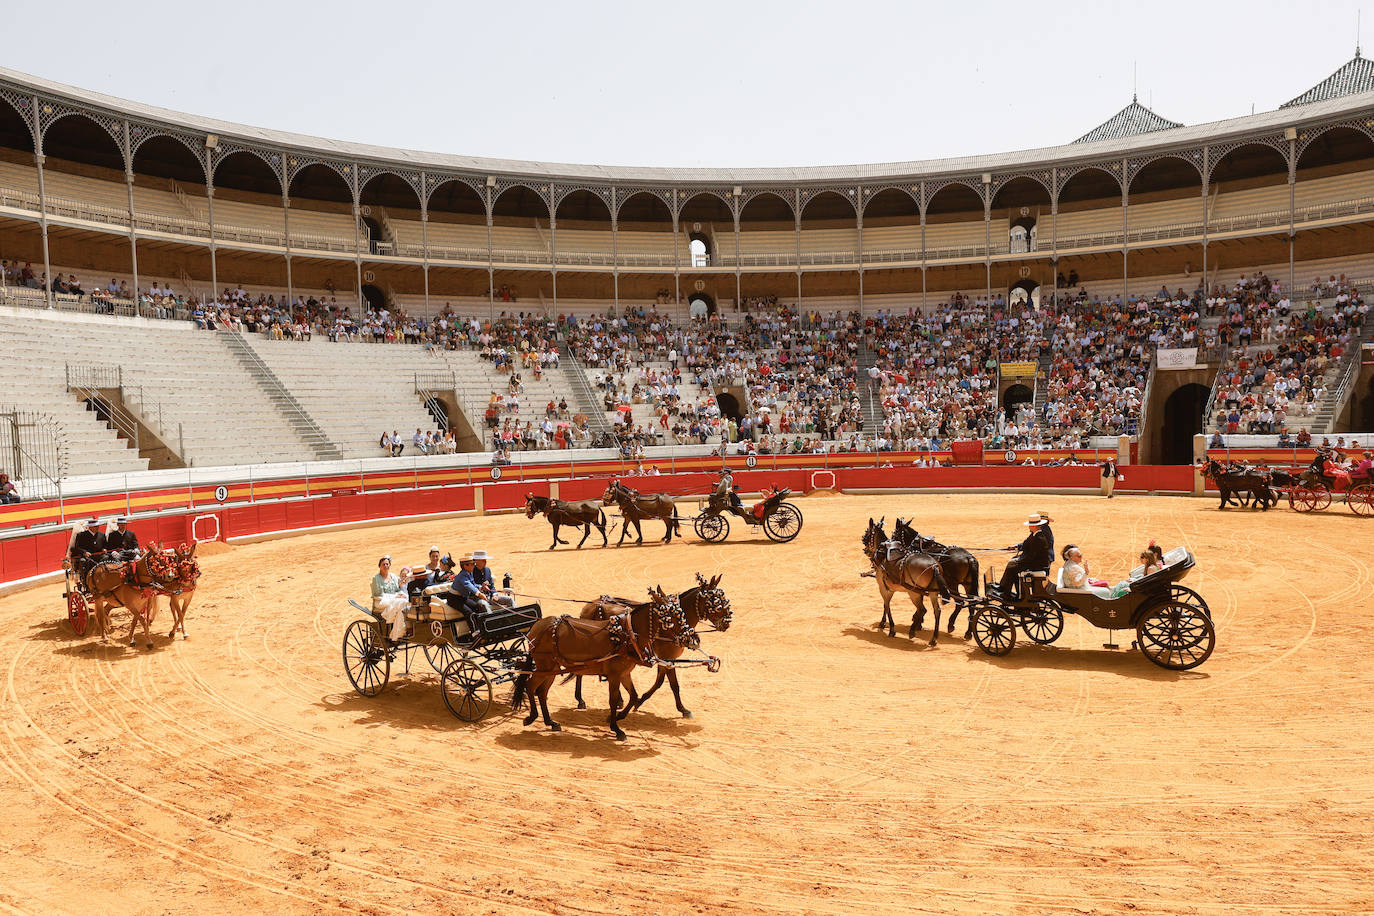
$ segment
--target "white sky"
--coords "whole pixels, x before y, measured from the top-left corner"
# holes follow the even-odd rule
[[[5,46],[5,66],[131,100],[233,121],[339,139],[458,154],[614,165],[709,166],[839,165],[990,153],[1069,142],[1111,116],[1132,97],[1132,61],[1138,61],[1139,100],[1169,119],[1194,124],[1274,108],[1328,76],[1354,54],[1358,2],[1264,2],[1149,0],[1130,2],[755,2],[686,1],[423,3],[416,0],[321,3],[249,0],[210,3],[158,0],[125,3],[52,1],[26,8]],[[1365,24],[1374,33],[1374,3]]]

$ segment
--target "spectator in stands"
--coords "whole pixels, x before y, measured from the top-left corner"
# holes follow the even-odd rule
[[[10,479],[8,474],[4,472],[0,472],[0,505],[16,504],[22,501],[14,483]]]

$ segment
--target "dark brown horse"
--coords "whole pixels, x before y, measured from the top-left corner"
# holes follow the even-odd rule
[[[935,623],[929,645],[934,646],[938,643],[941,608],[939,597],[953,600],[942,574],[938,560],[924,553],[907,551],[895,542],[888,539],[881,519],[876,522],[871,517],[862,539],[863,549],[871,563],[884,603],[883,615],[879,627],[886,623],[890,637],[895,636],[895,623],[889,606],[892,598],[898,590],[905,591],[916,608],[909,633],[912,638],[923,623],[925,612],[924,600],[932,591],[937,593],[933,599]]]
[[[576,546],[580,549],[588,538],[594,525],[603,537],[603,547],[608,546],[605,511],[594,500],[578,501],[565,501],[527,493],[526,514],[531,520],[538,513],[543,513],[552,525],[554,541],[548,549],[553,550],[559,543],[565,544],[570,543],[558,537],[560,525],[583,526],[584,534]]]
[[[680,594],[679,601],[689,627],[694,629],[705,619],[718,631],[727,631],[732,622],[732,612],[729,601],[718,584],[723,576],[717,575],[708,580],[697,572],[696,577],[698,585]],[[637,710],[656,692],[666,679],[670,684],[678,711],[685,718],[692,718],[692,713],[683,705],[675,665],[659,665],[655,685],[640,697],[630,683],[627,711]],[[634,603],[628,599],[605,596],[585,605],[580,615],[582,619],[608,619],[633,607]],[[683,647],[671,645],[658,649],[658,655],[661,660],[671,663],[683,654]],[[586,708],[581,692],[583,679],[579,676],[575,688],[578,709]]]
[[[1223,509],[1230,505],[1233,495],[1237,496],[1237,504],[1240,504],[1240,494],[1248,494],[1261,509],[1265,511],[1272,505],[1277,503],[1277,498],[1270,487],[1270,479],[1268,475],[1257,469],[1243,467],[1226,467],[1214,459],[1210,459],[1201,466],[1203,476],[1215,482],[1218,487],[1221,498],[1218,508]]]
[[[559,674],[605,676],[609,687],[609,725],[617,740],[627,738],[618,723],[628,711],[621,713],[621,685],[632,686],[629,675],[635,665],[657,666],[658,651],[674,645],[696,650],[701,642],[689,625],[677,597],[664,594],[661,588],[649,589],[650,601],[603,620],[586,620],[566,615],[542,618],[533,625],[528,636],[530,671],[516,678],[513,704],[518,706],[522,696],[529,698],[530,712],[523,724],[531,725],[542,710],[544,723],[554,732],[562,727],[550,717],[547,700],[549,689]]]
[[[894,526],[893,539],[907,549],[929,554],[939,561],[942,574],[955,597],[955,607],[951,614],[947,627],[947,633],[952,633],[963,603],[958,600],[961,585],[966,596],[975,598],[979,596],[980,564],[976,557],[966,549],[955,545],[946,545],[922,535],[907,522],[898,517]],[[965,638],[972,638],[972,618],[970,614]]]
[[[665,494],[642,494],[621,484],[619,480],[612,480],[602,497],[603,505],[617,504],[623,520],[622,531],[618,546],[622,545],[631,523],[637,531],[637,544],[644,543],[640,521],[645,518],[657,518],[664,521],[666,529],[663,541],[670,544],[674,534],[680,535],[679,520],[673,498]]]

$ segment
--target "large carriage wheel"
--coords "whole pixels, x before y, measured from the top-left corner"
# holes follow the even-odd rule
[[[345,632],[342,651],[345,668],[351,682],[358,693],[367,697],[374,697],[384,689],[389,679],[390,665],[390,655],[384,643],[379,638],[375,624],[371,621],[357,620],[350,624]]]
[[[1181,603],[1195,605],[1210,619],[1211,617],[1210,608],[1206,601],[1194,590],[1173,582],[1170,586],[1168,595],[1171,600]]]
[[[441,685],[444,702],[453,715],[466,722],[477,722],[487,715],[492,705],[492,682],[485,669],[470,658],[461,658],[449,665],[443,672]]]
[[[90,608],[84,596],[73,588],[67,594],[67,601],[68,619],[76,636],[84,636],[88,625]]]
[[[1294,509],[1301,512],[1310,512],[1325,509],[1331,505],[1331,495],[1329,490],[1324,487],[1312,487],[1300,486],[1294,488],[1292,496]]]
[[[982,650],[991,656],[1003,656],[1009,653],[1015,645],[1016,637],[1016,626],[1010,615],[996,605],[986,604],[974,611],[973,628],[975,640]]]
[[[1202,664],[1211,654],[1215,645],[1215,630],[1209,617],[1197,606],[1171,600],[1162,603],[1149,610],[1137,625],[1137,646],[1148,659],[1161,667],[1172,670],[1188,670]]]
[[[1064,617],[1062,611],[1056,604],[1046,601],[1040,601],[1021,615],[1020,625],[1027,637],[1037,644],[1046,645],[1052,643],[1063,633]]]
[[[797,537],[803,525],[803,517],[799,509],[791,503],[781,502],[773,512],[765,517],[763,521],[766,535],[773,541],[781,543],[789,542]]]
[[[423,650],[426,659],[436,672],[442,675],[451,663],[463,656],[463,652],[455,645],[445,639],[444,641],[425,644]]]
[[[697,535],[703,540],[713,543],[719,542],[725,539],[729,532],[729,524],[727,519],[720,515],[701,515],[694,521],[694,528]]]
[[[1367,517],[1374,517],[1374,485],[1364,484],[1351,488],[1347,495],[1347,503],[1349,507],[1355,514]]]

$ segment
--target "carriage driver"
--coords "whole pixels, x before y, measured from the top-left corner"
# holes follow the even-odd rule
[[[99,530],[99,519],[91,518],[84,523],[84,527],[74,535],[70,543],[67,558],[73,570],[76,574],[78,583],[84,587],[85,575],[94,564],[106,554],[108,548],[105,534]]]
[[[722,471],[722,476],[717,485],[711,500],[711,504],[724,508],[728,507],[735,515],[743,515],[745,510],[729,469],[725,467]]]
[[[484,550],[479,549],[472,552],[473,563],[472,580],[479,590],[480,598],[490,605],[496,605],[506,607],[514,607],[515,603],[514,598],[507,589],[498,590],[495,586],[493,576],[488,566],[488,553]]]
[[[137,557],[140,547],[136,533],[128,529],[128,518],[124,516],[116,518],[117,530],[106,536],[106,546],[108,551],[119,554],[121,559],[129,560]]]
[[[1013,593],[1014,586],[1020,573],[1027,571],[1048,573],[1052,560],[1052,555],[1045,531],[1045,520],[1040,514],[1031,514],[1025,523],[1030,529],[1028,536],[1019,544],[1007,549],[1018,551],[1017,556],[1009,561],[996,588],[997,593],[1003,597],[1010,597]]]

